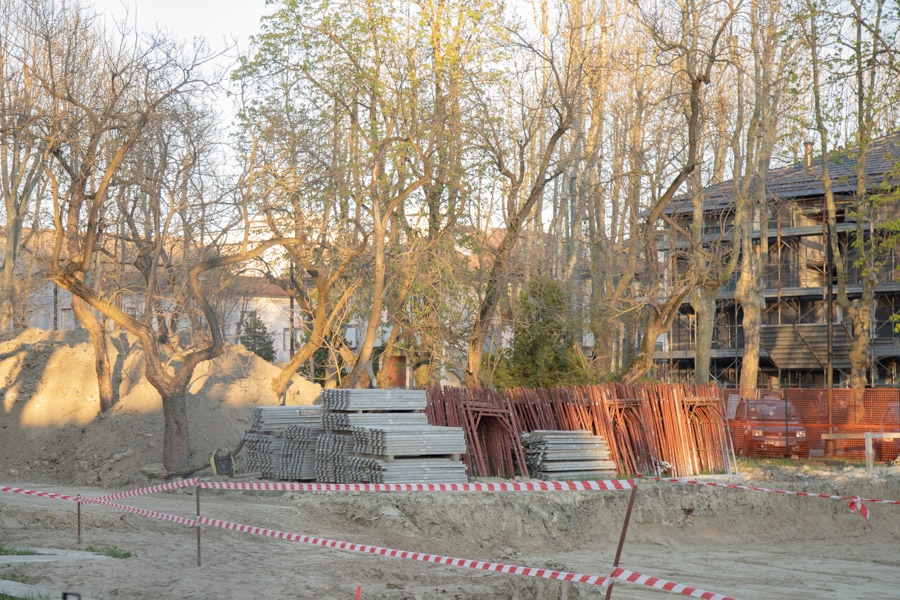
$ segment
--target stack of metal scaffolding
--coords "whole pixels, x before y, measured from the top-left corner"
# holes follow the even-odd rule
[[[325,483],[373,482],[378,483],[433,482],[456,483],[467,481],[465,464],[459,459],[467,451],[464,429],[457,427],[439,427],[430,425],[426,414],[427,398],[423,390],[325,390],[320,398],[321,405],[296,407],[258,407],[253,410],[251,429],[245,436],[246,470],[260,473],[262,477],[284,480],[315,480]]]
[[[351,456],[346,459],[347,471],[353,481],[368,483],[409,483],[413,482],[444,483],[464,483],[468,481],[465,463],[458,460],[449,460],[445,458],[407,458],[390,460],[372,457]]]
[[[261,433],[257,433],[247,432],[244,437],[244,448],[246,452],[246,462],[245,469],[249,472],[258,472],[264,477],[270,476],[273,471],[272,459],[273,447],[274,443],[278,439],[277,436]]]
[[[347,458],[353,454],[353,436],[347,433],[324,433],[317,438],[315,453],[315,473],[317,481],[324,483],[348,483],[353,481],[349,476],[346,464]]]
[[[454,427],[442,427],[427,425],[418,427],[406,426],[354,427],[352,431],[355,443],[354,452],[358,454],[403,457],[449,455],[463,455],[466,451],[465,435],[462,428]]]
[[[423,412],[348,412],[326,411],[323,415],[323,424],[326,430],[335,431],[349,432],[356,428],[365,427],[400,426],[428,426],[427,415]]]
[[[381,412],[424,411],[427,406],[427,394],[422,390],[392,390],[370,389],[330,389],[324,391],[320,399],[326,411],[377,411]]]
[[[255,407],[252,414],[250,431],[254,433],[267,433],[275,435],[282,435],[286,428],[293,425],[321,428],[323,408],[319,406],[273,406],[271,407]]]
[[[324,433],[319,438],[316,454],[316,474],[319,481],[331,483],[367,482],[380,483],[436,482],[454,483],[466,481],[466,465],[459,459],[466,451],[464,432],[461,428],[431,426],[425,412],[427,397],[424,390],[325,390],[322,396]]]
[[[244,437],[244,444],[247,451],[246,468],[247,472],[259,472],[262,477],[284,480],[315,480],[315,450],[317,437],[323,432],[322,421],[322,406],[278,406],[276,407],[254,407],[251,422],[251,429]]]
[[[316,424],[308,425],[290,424],[285,427],[281,445],[273,445],[273,477],[280,480],[299,481],[316,480],[315,463],[316,444],[318,437],[322,434],[321,417]]]
[[[521,434],[527,468],[532,477],[547,480],[584,480],[601,479],[615,476],[616,468],[609,449],[603,438],[588,431],[538,430]]]

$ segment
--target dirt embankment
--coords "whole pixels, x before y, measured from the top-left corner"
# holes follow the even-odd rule
[[[145,484],[161,472],[163,425],[160,396],[144,377],[141,351],[134,339],[122,333],[110,337],[110,353],[119,400],[107,414],[100,414],[92,350],[85,331],[55,332],[31,329],[0,337],[0,435],[3,450],[0,454],[0,473],[5,478],[115,487]],[[203,463],[214,449],[236,445],[248,427],[253,406],[280,404],[268,386],[280,370],[239,346],[228,346],[223,356],[201,365],[194,374],[187,399],[190,440],[194,464]],[[319,387],[297,378],[289,391],[288,404],[310,404],[320,392]]]
[[[778,598],[896,598],[897,547],[900,540],[900,506],[873,504],[868,524],[843,501],[645,481],[640,484],[621,564],[631,570],[747,600]],[[596,587],[362,554],[205,527],[202,531],[202,567],[197,566],[195,534],[190,528],[91,505],[83,510],[83,546],[114,547],[135,553],[131,558],[108,561],[72,560],[13,567],[14,572],[45,589],[78,591],[85,598],[242,598],[260,596],[294,598],[353,598],[358,587],[366,599],[471,598],[602,598],[606,591]],[[219,492],[203,491],[202,514],[239,523],[400,550],[597,575],[609,573],[630,494],[626,492],[489,493],[441,494]],[[16,495],[0,497],[0,543],[7,547],[75,548],[75,512],[72,504]],[[900,478],[891,470],[869,478],[861,470],[748,468],[746,475],[720,481],[838,495],[856,493],[871,498],[900,498]],[[183,490],[121,501],[141,508],[189,517],[196,511],[192,492]],[[646,599],[666,597],[666,593],[619,582],[612,597]],[[101,490],[63,486],[57,490],[98,496]]]

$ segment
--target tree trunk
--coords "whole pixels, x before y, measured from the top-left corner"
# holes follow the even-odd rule
[[[467,342],[467,364],[465,374],[465,386],[470,389],[475,389],[480,388],[482,383],[480,374],[483,357],[483,347],[486,336],[486,324],[480,319],[475,322],[472,333]]]
[[[358,363],[359,359],[350,348],[339,340],[333,341],[337,346],[337,354],[334,356],[336,363],[338,355],[345,363],[350,364],[355,362]],[[367,369],[363,368],[355,387],[367,388],[371,387],[372,382]],[[340,383],[340,374],[335,372],[334,376],[336,381]],[[342,387],[354,387],[349,385],[342,385]]]
[[[104,413],[113,407],[117,399],[112,385],[112,369],[109,358],[106,333],[101,323],[83,300],[73,295],[72,300],[72,307],[75,315],[88,332],[91,340],[95,359],[95,369],[98,384],[100,408],[100,412]]]
[[[179,390],[168,391],[162,398],[162,402],[164,421],[164,432],[163,463],[167,470],[178,473],[190,469],[190,458],[189,435],[186,405],[186,387]]]
[[[9,330],[16,304],[16,298],[14,282],[14,264],[13,253],[9,247],[12,239],[7,239],[6,245],[5,260],[0,278],[0,332],[5,332]]]
[[[761,320],[765,304],[764,291],[765,283],[761,274],[764,255],[764,243],[757,248],[753,246],[750,234],[750,228],[754,219],[750,218],[743,226],[740,273],[735,292],[735,301],[742,307],[742,326],[744,334],[743,353],[739,382],[740,390],[749,392],[758,388]],[[734,346],[737,360],[737,331],[735,331]],[[764,228],[762,234],[764,240],[766,233]]]
[[[710,360],[712,341],[714,331],[716,314],[716,297],[719,289],[710,285],[701,285],[691,295],[691,304],[696,314],[695,367],[694,379],[696,383],[704,384],[710,382]]]
[[[531,180],[526,198],[520,203],[519,193],[523,188],[524,176],[527,172],[523,163],[520,163],[518,176],[504,166],[502,154],[498,151],[497,163],[501,173],[509,182],[509,189],[506,193],[507,210],[505,220],[506,230],[494,256],[494,261],[477,317],[467,344],[467,364],[465,376],[466,387],[470,389],[482,387],[481,372],[484,343],[502,293],[505,288],[507,266],[525,223],[541,200],[546,187],[559,173],[548,177],[552,158],[562,137],[571,126],[572,115],[566,112],[560,116],[556,128],[540,149],[538,164],[530,174]]]
[[[660,307],[651,307],[652,314],[647,318],[643,333],[640,348],[622,374],[622,382],[629,385],[635,384],[642,378],[647,376],[653,365],[655,346],[658,337],[669,329],[672,320],[680,306],[690,291],[686,288],[668,297]]]
[[[382,310],[384,303],[385,280],[386,276],[385,237],[384,228],[381,224],[381,214],[377,209],[377,200],[373,200],[375,207],[373,214],[376,224],[374,234],[374,267],[372,301],[364,337],[353,368],[346,381],[346,386],[351,388],[360,386],[367,372],[367,365],[371,359],[378,330],[381,324]],[[366,375],[365,379],[371,382],[371,378]]]
[[[311,358],[321,346],[324,340],[324,334],[326,323],[324,304],[325,301],[320,289],[319,302],[323,304],[321,307],[317,306],[313,322],[310,338],[299,351],[292,356],[288,363],[274,379],[271,384],[272,391],[279,397],[283,395],[289,383],[301,365]],[[312,381],[315,377],[315,373],[310,372],[309,376]]]
[[[654,319],[649,319],[644,330],[644,336],[639,350],[622,375],[622,383],[629,385],[637,384],[642,378],[646,377],[653,366],[653,359],[656,341],[660,335],[666,332],[668,328],[668,320]]]
[[[855,300],[848,312],[853,328],[853,334],[850,341],[849,357],[851,365],[851,372],[846,385],[850,388],[865,388],[868,382],[868,372],[870,363],[869,344],[871,330],[872,308],[874,304],[874,291],[871,285],[864,285],[863,296],[859,300]]]
[[[293,355],[288,363],[272,381],[270,388],[278,397],[282,397],[290,382],[294,375],[301,366],[314,355],[317,349],[321,346],[322,340],[321,335],[313,338],[302,347],[301,350]],[[314,379],[314,373],[310,373],[310,380]]]
[[[765,284],[761,271],[761,257],[762,243],[759,250],[754,249],[750,239],[749,230],[752,218],[745,225],[747,232],[743,237],[740,273],[735,292],[735,301],[739,303],[743,312],[742,323],[744,338],[739,385],[742,391],[752,391],[758,387],[761,320],[765,304],[764,291]],[[737,354],[737,331],[735,331],[734,347]]]

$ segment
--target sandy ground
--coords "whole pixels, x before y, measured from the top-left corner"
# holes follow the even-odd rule
[[[82,541],[78,544],[75,506],[68,502],[0,492],[0,546],[65,550],[115,547],[134,554],[126,559],[71,554],[33,557],[0,556],[0,578],[35,585],[17,596],[59,598],[63,591],[79,592],[82,598],[354,598],[359,588],[362,599],[604,598],[604,588],[354,553],[205,527],[202,531],[202,567],[197,565],[196,532],[190,528],[94,505],[83,508]],[[621,567],[746,600],[780,598],[900,598],[900,505],[872,504],[869,524],[840,501],[645,481],[640,484]],[[225,492],[202,491],[203,515],[255,526],[401,550],[598,575],[610,572],[628,500],[628,492],[424,494]],[[82,338],[32,331],[0,339],[0,485],[94,496],[155,483],[161,456],[162,422],[155,394],[140,377],[138,355],[125,351],[117,361],[122,400],[108,415],[97,415],[90,374],[90,352]],[[236,443],[248,425],[252,406],[278,402],[266,388],[276,369],[241,350],[233,349],[196,377],[190,398],[191,442],[198,461],[217,447]],[[900,467],[880,467],[872,476],[853,466],[817,463],[788,467],[761,462],[743,462],[741,476],[718,476],[717,481],[781,489],[900,500]],[[197,511],[192,489],[120,500],[123,504],[188,517]],[[612,598],[664,598],[673,594],[617,582]],[[290,401],[306,404],[315,392],[306,388]]]
[[[135,553],[128,559],[59,559],[43,563],[6,564],[6,574],[42,588],[56,598],[64,590],[79,592],[83,598],[354,598],[358,587],[366,599],[461,598],[602,598],[603,588],[353,553],[204,527],[202,531],[202,566],[197,566],[196,534],[192,529],[96,506],[83,508],[82,549],[115,547]],[[744,599],[797,598],[898,598],[900,506],[871,504],[870,523],[848,510],[845,502],[704,487],[642,482],[620,565],[628,569]],[[200,503],[204,515],[245,524],[403,550],[600,575],[610,571],[628,498],[628,492],[483,494],[214,492],[203,490]],[[0,496],[0,543],[6,547],[77,548],[76,512],[72,503],[10,494]],[[786,474],[779,470],[780,481],[767,478],[764,471],[726,480],[834,494],[858,493],[871,498],[900,498],[900,483],[895,472],[870,478],[859,472],[807,471]],[[195,513],[194,493],[184,490],[120,501],[133,506],[189,517]],[[673,594],[617,582],[613,598],[661,598]],[[100,489],[45,485],[42,489],[87,495],[103,494]]]

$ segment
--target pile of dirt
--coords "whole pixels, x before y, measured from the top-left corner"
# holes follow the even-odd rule
[[[3,478],[115,487],[142,484],[163,473],[162,460],[163,424],[160,395],[144,377],[142,350],[134,338],[123,333],[111,335],[109,348],[119,400],[111,410],[101,414],[91,346],[86,331],[55,332],[30,329],[0,336],[0,435],[3,441],[0,469]],[[203,463],[213,450],[237,445],[249,425],[253,406],[277,405],[282,401],[269,388],[280,369],[239,346],[229,344],[222,356],[199,366],[193,376],[187,400],[192,464]],[[311,404],[321,391],[319,387],[296,376],[285,399],[287,404]]]

